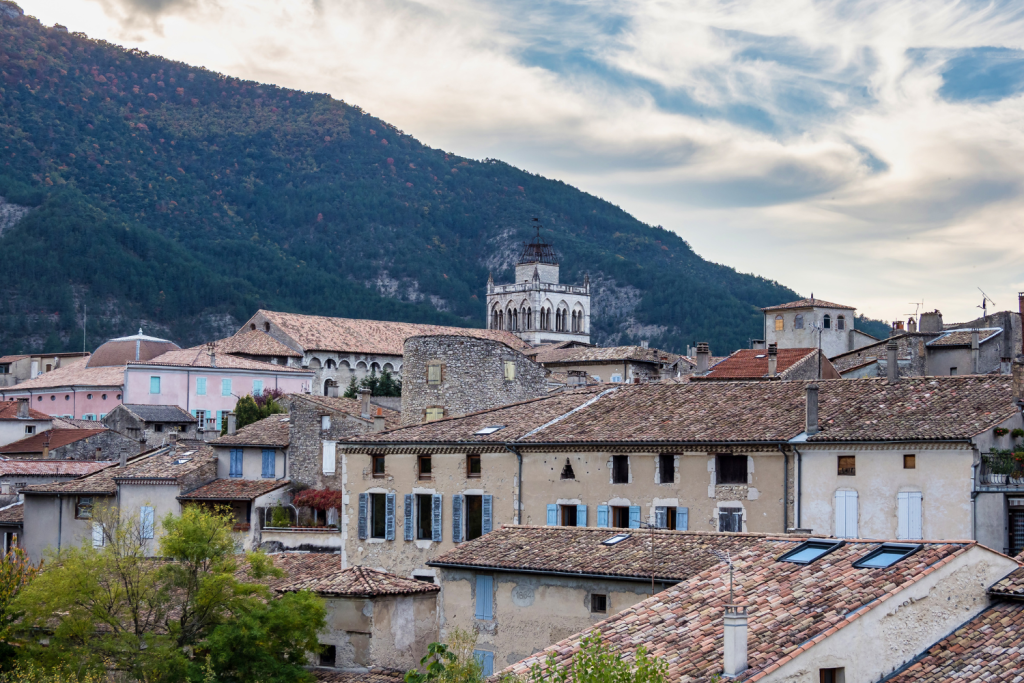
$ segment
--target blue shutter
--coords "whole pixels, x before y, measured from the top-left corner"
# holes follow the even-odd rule
[[[640,528],[641,514],[641,506],[629,506],[629,528]]]
[[[140,513],[140,522],[142,538],[146,539],[150,539],[154,538],[154,508],[150,506],[142,506]]]
[[[413,520],[413,515],[414,499],[412,494],[404,494],[404,541],[410,541],[414,540]]]
[[[599,505],[597,515],[597,527],[605,528],[609,526],[609,517],[610,509],[608,505]]]
[[[657,506],[655,509],[655,526],[658,528],[667,528],[667,507],[661,506]]]
[[[551,526],[558,526],[558,508],[557,504],[547,504],[547,514],[546,525]]]
[[[196,391],[197,395],[205,396],[207,392],[207,381],[205,377],[199,377],[196,381]]]
[[[493,506],[492,495],[484,495],[482,502],[482,533],[486,534],[491,532],[493,528],[493,513],[492,515]]]
[[[476,605],[475,618],[489,620],[493,618],[493,585],[491,575],[476,575]]]
[[[231,449],[230,454],[230,467],[229,476],[235,478],[239,478],[243,476],[243,449]]]
[[[368,497],[368,493],[359,493],[358,510],[358,538],[364,541],[367,537],[367,517]]]
[[[432,542],[442,542],[442,494],[433,494],[432,499]]]
[[[158,376],[152,376],[150,379],[150,394],[160,394],[161,385],[160,387],[161,378]]]
[[[473,655],[481,669],[481,677],[488,677],[493,675],[493,662],[494,654],[493,652],[478,650],[474,650]]]
[[[688,531],[688,508],[677,508],[676,517],[676,530],[681,531]]]
[[[263,449],[262,454],[262,478],[274,478],[276,473],[275,460],[276,462],[275,450],[271,449]]]
[[[460,543],[462,540],[462,525],[463,507],[464,495],[455,494],[452,500],[453,511],[452,526],[452,539],[454,543]]]
[[[221,392],[222,396],[230,396],[232,392],[232,379],[222,379],[221,384]]]
[[[587,505],[577,505],[577,516],[576,523],[578,527],[587,527]]]
[[[389,492],[386,496],[386,510],[385,539],[391,541],[395,540],[395,520],[396,494]]]
[[[252,392],[254,396],[261,396],[263,392],[263,380],[253,380],[253,388]]]

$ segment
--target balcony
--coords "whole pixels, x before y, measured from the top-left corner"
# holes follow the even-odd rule
[[[983,454],[981,464],[978,469],[978,475],[975,485],[975,492],[1024,492],[1024,452],[1013,453],[1006,451]]]

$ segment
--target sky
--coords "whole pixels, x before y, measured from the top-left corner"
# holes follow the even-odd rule
[[[475,159],[496,158],[598,195],[648,223],[676,231],[707,259],[779,281],[802,294],[849,305],[870,317],[891,321],[921,310],[941,309],[946,323],[977,317],[983,289],[1000,310],[1017,310],[1016,293],[1024,290],[1024,5],[1020,0],[667,0],[16,0],[30,16],[99,38],[242,78],[330,94],[380,117],[429,145]]]

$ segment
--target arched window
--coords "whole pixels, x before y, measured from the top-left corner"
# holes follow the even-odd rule
[[[784,331],[784,320],[782,315],[777,315],[775,318],[775,331]]]
[[[335,361],[332,359],[328,359],[325,364],[326,369],[334,369],[336,366]]]
[[[794,321],[794,329],[803,329],[804,325],[803,314],[796,314]]]
[[[265,332],[269,332],[271,327],[269,322],[265,322],[264,325],[264,330]]]
[[[518,311],[514,310],[512,312],[512,327],[513,331],[518,331]]]
[[[831,317],[829,314],[825,314],[823,318],[823,329],[831,329]]]
[[[532,308],[528,307],[526,310],[526,329],[528,330],[533,329]]]
[[[255,323],[252,323],[250,326],[251,330],[254,331],[256,330],[256,326]]]
[[[837,330],[841,331],[845,330],[845,317],[842,315],[837,316],[836,325]]]

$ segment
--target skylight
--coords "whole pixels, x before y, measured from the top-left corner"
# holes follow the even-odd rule
[[[621,542],[630,538],[631,534],[627,533],[617,534],[603,541],[602,540],[602,544],[608,546],[613,546]]]
[[[493,425],[482,428],[474,433],[476,435],[487,435],[492,434],[506,427],[506,425]]]
[[[821,557],[830,553],[842,546],[845,542],[826,539],[810,539],[792,550],[786,553],[778,559],[778,561],[789,562],[797,564],[810,564]]]
[[[187,463],[191,461],[191,458],[188,458],[183,457],[176,459],[174,462],[175,465],[181,465]]]
[[[767,356],[764,354],[759,354],[754,357],[756,358],[764,358]]]
[[[897,544],[887,543],[880,546],[853,564],[854,568],[886,568],[911,555],[923,547],[919,544]]]

